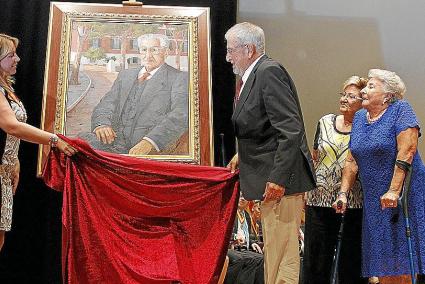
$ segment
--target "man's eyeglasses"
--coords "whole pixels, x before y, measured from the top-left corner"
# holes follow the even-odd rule
[[[361,98],[354,94],[350,93],[344,93],[340,92],[342,93],[337,93],[339,94],[341,98],[347,98],[355,100],[356,99],[361,99]]]
[[[149,51],[151,54],[156,55],[160,54],[163,48],[161,47],[151,47],[149,48],[145,47],[141,47],[140,49],[140,53],[145,54]]]
[[[241,47],[245,47],[247,45],[245,44],[240,44],[242,45],[238,45],[232,48],[227,48],[226,50],[228,54],[233,54],[237,49]]]

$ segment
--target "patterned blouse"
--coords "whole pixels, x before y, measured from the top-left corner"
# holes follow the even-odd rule
[[[1,197],[0,208],[0,230],[10,231],[12,220],[13,196],[12,173],[18,160],[18,154],[20,139],[6,133],[0,129],[0,144],[2,152],[0,152],[1,156],[1,167],[3,167],[0,174]],[[10,106],[18,120],[22,122],[26,122],[27,116],[25,109],[21,102],[18,103],[8,99]],[[6,96],[4,89],[0,87],[0,95]]]
[[[317,190],[307,192],[307,205],[312,206],[327,207],[331,207],[333,202],[336,200],[337,194],[340,190],[342,171],[347,156],[349,151],[350,132],[342,132],[337,130],[336,125],[336,119],[337,115],[333,114],[329,114],[322,117],[319,121],[315,136],[314,149],[318,151],[318,160],[316,161],[315,168],[317,179]],[[348,208],[362,208],[362,194],[360,182],[357,178],[356,181],[348,196]]]

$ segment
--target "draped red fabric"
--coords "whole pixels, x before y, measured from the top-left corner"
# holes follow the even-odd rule
[[[83,140],[73,140],[62,136],[60,137],[80,151],[70,159],[57,151],[51,151],[42,177],[47,185],[58,191],[63,191],[63,235],[62,254],[64,283],[127,283],[216,283],[220,274],[225,257],[235,215],[238,196],[238,177],[223,168],[154,161],[130,157],[93,150]]]

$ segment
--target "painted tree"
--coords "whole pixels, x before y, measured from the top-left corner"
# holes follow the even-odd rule
[[[79,74],[83,49],[84,43],[87,39],[90,32],[91,26],[83,23],[81,23],[73,25],[72,29],[77,36],[76,40],[77,42],[77,48],[74,62],[71,66],[71,74],[70,79],[69,81],[70,85],[79,85]]]
[[[85,57],[89,58],[91,62],[94,62],[98,60],[105,59],[106,57],[106,55],[103,49],[101,48],[94,48],[92,47],[88,49],[84,54]]]

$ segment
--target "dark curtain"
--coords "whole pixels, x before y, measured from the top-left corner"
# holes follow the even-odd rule
[[[0,255],[0,283],[61,283],[61,275],[60,253],[61,245],[61,194],[49,189],[42,181],[35,176],[38,150],[36,145],[23,142],[20,149],[21,177],[19,188],[14,200],[14,211],[12,231],[6,234],[6,242]],[[25,104],[29,116],[28,123],[36,126],[40,126],[44,71],[50,1],[44,0],[0,0],[0,32],[18,37],[21,41],[17,51],[21,59],[16,76],[16,92]],[[224,133],[227,153],[227,160],[234,152],[234,141],[230,121],[234,88],[234,78],[231,67],[225,60],[225,49],[224,33],[236,22],[237,0],[198,1],[182,0],[148,0],[143,2],[148,5],[169,5],[210,7],[211,17],[212,78],[215,160],[217,165],[221,162],[219,133]],[[123,1],[106,1],[74,0],[71,2],[102,3],[119,4]]]

